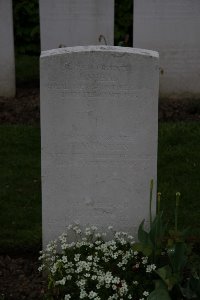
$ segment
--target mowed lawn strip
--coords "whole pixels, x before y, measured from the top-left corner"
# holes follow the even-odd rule
[[[39,127],[27,126],[20,125],[15,126],[1,125],[0,130],[0,219],[0,251],[3,253],[23,251],[31,251],[36,252],[41,246],[41,190],[40,131]],[[200,203],[199,199],[200,191],[200,123],[196,122],[186,122],[182,123],[159,123],[159,130],[158,157],[158,189],[162,194],[162,201],[161,206],[164,211],[166,221],[173,226],[175,201],[175,194],[178,190],[181,194],[178,225],[180,229],[185,226],[191,226],[192,230],[192,235],[198,240],[200,236]]]
[[[176,192],[180,192],[181,194],[179,210],[178,224],[180,229],[184,227],[191,226],[192,234],[198,241],[200,237],[200,122],[179,122],[177,123],[160,123],[159,126],[158,161],[158,189],[162,194],[162,208],[166,217],[166,220],[173,224],[174,219],[175,197]]]
[[[39,127],[23,126],[13,126],[0,125],[0,130],[0,202],[0,252],[19,251],[26,251],[41,247],[41,183],[40,160],[40,131]]]

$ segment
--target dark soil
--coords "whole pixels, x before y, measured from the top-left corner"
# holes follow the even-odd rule
[[[28,256],[25,252],[19,256],[0,255],[0,300],[6,300],[41,299],[45,289],[44,281],[38,270],[39,263],[37,258],[38,254]],[[8,99],[0,97],[0,124],[17,124],[40,125],[40,113],[39,92],[39,88],[25,88],[17,90],[16,98]],[[187,99],[183,100],[173,99],[164,99],[159,101],[159,121],[200,121],[200,100]]]
[[[22,88],[17,90],[16,97],[14,98],[8,99],[0,97],[0,124],[6,124],[4,123],[13,124],[40,124],[40,111],[39,92],[39,88]],[[159,121],[200,121],[200,99],[178,99],[174,98],[172,99],[163,99],[159,101]]]
[[[16,256],[11,257],[7,255],[1,255],[0,258],[0,300],[22,300],[26,299],[35,300],[39,300],[43,298],[44,293],[45,283],[41,275],[38,270],[39,265],[37,257],[33,256],[26,256],[25,254],[20,257],[14,257]]]
[[[170,122],[182,121],[186,122],[187,121],[200,121],[200,99],[192,99],[188,98],[188,99],[173,98],[171,99],[163,99],[159,100],[159,121],[172,121]]]
[[[40,118],[40,112],[39,105],[40,107],[39,98],[39,89],[37,88],[23,88],[17,90],[16,97],[14,98],[8,98],[10,99],[0,97],[0,124],[34,124],[38,124],[39,126]]]

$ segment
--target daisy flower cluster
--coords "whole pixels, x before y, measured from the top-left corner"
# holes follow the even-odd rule
[[[85,228],[84,230],[78,225],[69,225],[65,233],[60,236],[57,241],[50,242],[44,251],[41,251],[39,271],[44,271],[48,276],[48,281],[49,293],[54,299],[65,300],[90,299],[99,300],[103,299],[108,300],[121,299],[145,300],[154,288],[152,278],[152,274],[156,266],[148,263],[148,258],[133,250],[134,238],[126,232],[115,232],[110,225],[109,227],[111,239],[108,238],[106,233],[99,233],[95,226]],[[75,242],[71,242],[72,235],[74,238]]]

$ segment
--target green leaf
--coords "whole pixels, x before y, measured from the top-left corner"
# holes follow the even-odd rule
[[[142,250],[142,252],[144,255],[149,257],[152,253],[153,251],[152,247],[150,245],[148,246],[144,246]]]
[[[161,278],[166,284],[166,280],[172,276],[172,271],[169,265],[166,265],[160,268],[155,271]]]
[[[198,278],[198,279],[192,276],[190,279],[189,283],[190,285],[191,290],[195,292],[198,297],[200,297],[200,278]]]
[[[155,271],[157,273],[167,286],[169,291],[170,290],[174,287],[172,286],[176,285],[180,280],[179,275],[179,273],[172,273],[172,270],[170,266],[168,265],[165,266],[160,268]]]
[[[138,231],[138,238],[141,243],[146,244],[148,243],[148,234],[143,228],[145,220],[143,220],[140,225]]]
[[[152,292],[151,293],[147,299],[150,300],[171,300],[171,298],[167,290],[163,288],[160,288],[156,289]]]
[[[151,229],[150,230],[149,235],[153,244],[156,246],[160,243],[164,236],[166,231],[166,227],[163,223],[162,216],[162,212],[155,217],[152,223]]]
[[[188,237],[189,233],[190,235],[191,229],[192,228],[188,227],[184,229],[180,232],[182,237],[184,238]]]
[[[155,280],[155,289],[159,289],[164,288],[162,289],[167,289],[167,286],[163,280]]]
[[[173,246],[174,242],[174,240],[170,238],[169,238],[167,242],[167,247],[170,248]]]
[[[152,292],[151,293],[147,299],[148,300],[171,300],[171,298],[168,291],[167,286],[164,282],[163,280],[155,280],[155,290]],[[163,271],[165,275],[164,276],[169,273],[167,266],[162,270],[161,269],[161,274]]]
[[[146,256],[150,256],[152,253],[152,247],[149,246],[141,243],[135,243],[133,246],[133,250],[136,251],[141,252]]]
[[[134,243],[133,246],[133,250],[135,251],[142,252],[143,248],[143,245],[140,243]]]
[[[187,257],[185,255],[186,250],[186,246],[185,243],[179,242],[177,244],[176,242],[173,248],[173,251],[168,251],[168,253],[171,263],[172,267],[174,272],[180,272],[183,267],[185,266],[187,259]]]
[[[190,288],[189,283],[188,281],[187,284],[185,287],[179,286],[181,292],[183,296],[187,299],[195,299],[196,297],[196,293]]]
[[[193,275],[187,282],[184,286],[179,285],[180,291],[181,291],[183,296],[188,299],[195,299],[200,298],[200,278],[195,278]]]

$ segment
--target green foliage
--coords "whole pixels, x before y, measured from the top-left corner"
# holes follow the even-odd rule
[[[97,271],[97,265],[95,265],[95,269],[89,268],[92,274],[96,273],[95,277],[106,282],[106,274],[114,272],[112,276],[116,276],[118,267],[122,269],[122,274],[118,275],[118,278],[124,277],[119,282],[126,282],[127,290],[122,296],[120,292],[121,283],[114,288],[117,292],[115,295],[112,289],[108,291],[111,285],[106,284],[99,295],[98,287],[95,291],[97,299],[113,299],[113,297],[123,297],[123,299],[132,299],[132,294],[141,293],[140,296],[146,296],[148,300],[166,300],[193,299],[199,299],[200,295],[200,256],[194,258],[199,261],[196,267],[191,262],[192,253],[191,248],[187,241],[188,228],[178,232],[178,210],[180,199],[180,193],[176,193],[175,217],[174,228],[172,229],[166,226],[163,219],[163,213],[157,209],[157,214],[152,221],[152,212],[149,213],[150,219],[149,231],[144,230],[144,219],[141,223],[138,229],[138,243],[127,243],[124,238],[129,236],[125,233],[116,233],[115,236],[119,240],[105,242],[101,240],[92,241],[93,233],[87,244],[84,238],[80,242],[67,244],[66,239],[69,233],[66,233],[59,238],[61,241],[61,249],[64,249],[61,255],[56,253],[55,243],[48,244],[46,252],[42,254],[43,263],[41,269],[47,271],[49,275],[48,283],[51,291],[50,297],[56,288],[57,297],[61,300],[64,294],[70,295],[74,299],[80,297],[75,292],[71,290],[71,285],[65,284],[68,272],[63,264],[71,259],[74,261],[77,254],[82,256],[81,265],[87,264],[89,254],[90,256],[90,261],[102,261],[99,265],[99,271]],[[87,291],[85,298],[90,297],[90,291],[98,282],[88,283],[89,280],[83,284],[85,285],[81,292]],[[75,269],[72,274],[82,273],[75,278],[74,277],[73,282],[79,283],[82,278],[89,277],[93,277],[89,275],[88,276]],[[149,209],[152,209],[153,182],[151,180],[150,191],[150,204]],[[141,285],[142,291],[131,286],[135,280]],[[128,254],[125,264],[122,262],[117,253],[122,253],[123,258]],[[82,231],[76,225],[73,230],[78,233]],[[141,272],[140,267],[146,265],[146,272]],[[150,282],[155,282],[155,287],[153,291]],[[79,268],[79,263],[72,265]],[[161,199],[161,195],[159,192],[159,199],[159,203]],[[63,287],[56,287],[60,284]],[[55,274],[60,275],[55,278]],[[129,250],[131,245],[132,251]],[[86,237],[88,235],[86,229]],[[57,270],[51,271],[56,268]]]
[[[0,300],[5,300],[5,295],[4,294],[0,294]]]
[[[172,270],[174,273],[178,273],[182,271],[184,266],[185,266],[187,260],[186,255],[186,244],[183,242],[175,242],[174,246],[168,249],[167,253],[170,260],[170,265],[171,263]]]
[[[95,226],[83,230],[81,226],[74,225],[69,227],[58,239],[59,242],[51,242],[41,254],[42,263],[39,269],[47,274],[48,288],[49,299],[69,299],[73,300],[82,299],[110,300],[115,299],[141,299],[148,296],[153,289],[152,270],[148,270],[148,258],[132,250],[133,239],[129,234],[122,232],[113,232],[108,234],[112,236],[112,240],[108,238],[104,239],[106,233],[97,232]],[[75,242],[71,242],[73,237]]]
[[[186,239],[189,232],[188,227],[182,231],[178,231],[178,210],[180,199],[180,193],[176,193],[175,218],[175,222],[174,229],[169,229],[164,225],[163,214],[158,212],[153,222],[150,222],[150,227],[149,232],[144,230],[144,219],[138,228],[138,238],[139,242],[133,246],[134,250],[137,250],[148,256],[152,262],[156,263],[158,267],[155,273],[159,276],[160,280],[156,280],[155,289],[148,298],[148,300],[161,299],[165,300],[172,299],[178,299],[178,294],[181,294],[189,299],[199,297],[200,287],[200,280],[198,275],[194,279],[194,271],[190,263],[191,248],[187,243]],[[185,278],[184,270],[187,268],[189,274],[189,278]],[[150,204],[152,201],[152,191],[150,193]],[[187,280],[187,284],[184,288],[184,280]],[[159,202],[160,200],[160,193],[159,195]],[[152,189],[152,183],[150,188]],[[200,259],[198,256],[198,262]]]
[[[148,232],[144,230],[144,221],[146,220],[143,220],[139,227],[138,232],[138,237],[139,243],[134,244],[134,249],[137,251],[142,251],[144,255],[150,256],[151,255],[154,257],[159,254],[161,253],[162,249],[161,247],[163,238],[164,238],[166,230],[166,226],[163,225],[162,220],[162,213],[159,213],[154,219],[150,228],[150,231]]]
[[[195,294],[200,298],[200,280],[199,276],[197,277],[192,276],[189,281],[189,285],[190,295],[192,290],[193,292],[193,299]]]
[[[129,40],[126,46],[128,46],[132,47],[133,29],[133,1],[131,0],[115,0],[115,46],[123,44],[125,39],[125,35],[129,35]]]
[[[39,55],[40,51],[40,38],[39,15],[39,0],[13,0],[14,31],[15,41],[15,49],[17,55],[23,54],[24,55]],[[115,45],[123,45],[132,47],[133,25],[133,0],[115,0]],[[129,37],[127,42],[125,42],[125,36],[128,35]]]
[[[149,295],[148,300],[171,300],[170,296],[167,289],[166,290],[166,285],[160,280],[156,280],[155,283],[155,290]]]
[[[39,55],[40,51],[40,41],[39,18],[39,0],[13,0],[13,6],[14,26],[15,46],[17,55],[18,54]]]

